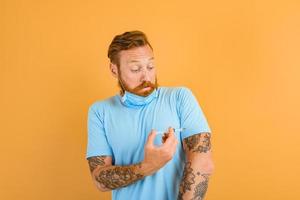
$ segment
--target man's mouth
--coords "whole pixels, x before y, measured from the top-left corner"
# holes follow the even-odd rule
[[[144,92],[148,91],[147,92],[152,90],[154,88],[154,84],[153,84],[150,82],[144,82],[144,83],[135,88],[133,91],[138,92]]]
[[[142,90],[148,90],[152,88],[149,86],[147,87],[142,88]]]

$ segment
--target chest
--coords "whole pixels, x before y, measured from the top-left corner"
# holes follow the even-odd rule
[[[179,128],[180,124],[179,117],[176,110],[176,106],[171,104],[166,104],[156,102],[156,103],[140,109],[115,109],[117,110],[112,109],[107,112],[104,123],[107,139],[112,149],[115,158],[117,162],[124,164],[121,160],[130,160],[127,162],[136,162],[142,159],[143,155],[144,146],[151,131],[153,128],[157,131],[166,131],[168,127]],[[157,135],[154,142],[157,146],[161,144],[161,136]]]

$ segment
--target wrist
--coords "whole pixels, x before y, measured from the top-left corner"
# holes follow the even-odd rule
[[[143,160],[140,164],[141,168],[141,172],[144,176],[148,176],[155,172],[156,171],[155,169],[151,164],[144,161]]]

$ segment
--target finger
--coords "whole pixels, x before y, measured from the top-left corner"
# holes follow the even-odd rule
[[[174,128],[170,127],[169,126],[168,131],[169,133],[174,134]]]
[[[166,137],[170,136],[169,135],[169,132],[165,132],[164,135]]]
[[[147,142],[146,144],[149,145],[153,145],[155,137],[156,137],[156,131],[153,129],[152,128],[151,132],[148,137]]]
[[[165,141],[163,144],[164,147],[169,148],[176,142],[176,138],[173,136],[169,136],[165,138],[164,137]]]
[[[173,151],[173,153],[175,153],[177,149],[178,143],[177,138],[172,145],[171,147]]]
[[[175,136],[173,142],[172,140],[171,148],[175,149],[174,150],[175,152],[178,145],[178,140]]]
[[[176,137],[173,138],[175,139],[172,139],[171,145],[173,146],[177,146],[178,142]]]
[[[166,141],[167,137],[166,133],[164,133],[164,135],[162,137],[162,143],[164,143]]]
[[[166,134],[165,132],[163,137],[164,141],[163,144],[168,145],[166,146],[171,146],[175,141],[176,139],[174,131],[174,128],[170,127],[169,126],[168,131]]]
[[[175,136],[174,129],[175,128],[169,127],[168,130],[168,136],[170,137],[174,137]]]
[[[167,150],[171,153],[172,157],[173,157],[177,150],[177,142],[175,141],[174,143],[166,144],[164,144],[158,147],[158,150],[163,151]]]

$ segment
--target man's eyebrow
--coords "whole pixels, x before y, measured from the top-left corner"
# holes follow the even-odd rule
[[[131,63],[140,62],[139,60],[131,60],[127,63]],[[152,57],[147,60],[151,61],[149,60],[154,60],[154,57]]]

